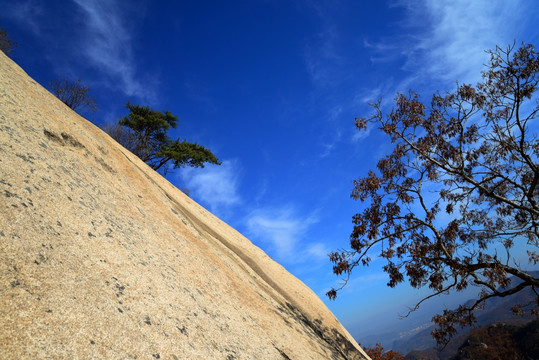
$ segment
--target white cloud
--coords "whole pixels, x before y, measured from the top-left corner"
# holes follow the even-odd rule
[[[364,139],[368,138],[372,130],[373,126],[371,125],[372,126],[368,126],[366,130],[362,130],[356,129],[352,136],[352,142],[355,143],[361,142]]]
[[[91,1],[83,0],[73,0],[83,11],[85,18],[81,23],[85,24],[85,32],[80,44],[80,50],[91,63],[113,79],[114,85],[129,96],[136,96],[147,101],[156,100],[151,80],[145,79],[143,84],[136,71],[130,32],[125,23],[126,16],[133,16],[120,6],[121,2],[113,1],[95,0]]]
[[[43,56],[53,62],[57,72],[62,76],[78,77],[72,67],[79,62],[80,58],[75,61],[71,58],[78,55],[83,57],[83,63],[99,70],[100,79],[93,78],[93,82],[104,81],[110,87],[118,90],[129,96],[135,96],[144,101],[155,103],[157,98],[155,91],[157,81],[149,76],[146,70],[143,80],[140,73],[136,68],[135,55],[133,51],[132,28],[128,25],[143,14],[144,5],[142,1],[131,2],[127,3],[117,0],[71,0],[74,7],[80,9],[79,13],[70,9],[73,17],[68,20],[57,21],[53,18],[59,16],[55,11],[53,5],[48,2],[29,0],[7,2],[10,4],[2,4],[3,15],[23,24],[24,29],[31,32],[34,36],[38,36],[45,50]],[[59,26],[68,26],[73,26],[68,33],[59,32]],[[61,59],[51,53],[60,50],[65,52]]]
[[[369,50],[371,61],[382,68],[399,63],[403,64],[400,72],[390,72],[385,79],[373,88],[358,89],[354,102],[359,106],[382,98],[381,108],[386,114],[392,106],[396,92],[405,93],[410,89],[419,93],[422,101],[428,101],[434,91],[453,91],[456,87],[456,82],[474,84],[481,80],[481,74],[489,60],[488,50],[494,50],[497,45],[503,48],[516,41],[518,46],[521,41],[533,41],[525,36],[535,36],[529,30],[537,16],[526,15],[536,11],[533,2],[522,1],[486,0],[469,1],[465,0],[446,1],[430,0],[394,0],[392,6],[404,8],[405,16],[393,25],[399,30],[393,32],[391,38],[383,38],[376,41],[371,39],[363,41],[365,48]],[[369,132],[355,132],[351,142],[360,142],[368,136]],[[367,116],[373,109],[364,111]]]
[[[461,82],[475,82],[480,79],[480,71],[483,70],[482,65],[488,61],[488,56],[484,51],[499,45],[504,47],[514,40],[526,11],[526,5],[523,1],[485,0],[468,1],[464,0],[448,1],[425,0],[421,3],[410,0],[398,1],[396,5],[406,7],[408,15],[403,25],[409,35],[402,44],[400,50],[407,58],[405,69],[410,70],[423,81],[427,81],[433,77],[453,83],[457,80]]]
[[[326,23],[323,28],[304,48],[304,60],[306,64],[306,68],[311,80],[314,84],[322,87],[334,85],[338,83],[347,73],[339,70],[343,64],[343,58],[340,50],[337,45],[337,41],[340,35],[335,25]],[[323,19],[327,21],[326,17],[322,16]]]
[[[328,254],[332,251],[326,244],[319,242],[317,242],[309,245],[306,250],[306,255],[307,255],[309,259],[326,260],[328,260]]]
[[[197,200],[208,206],[210,210],[216,214],[228,208],[241,202],[238,192],[239,176],[241,168],[238,162],[233,160],[222,161],[222,165],[208,165],[203,168],[187,168],[179,170],[179,174],[182,186],[188,188],[192,197]]]
[[[255,210],[249,215],[246,225],[249,236],[253,239],[258,239],[263,242],[270,245],[272,251],[274,251],[279,260],[293,263],[303,258],[303,251],[298,251],[297,245],[304,237],[307,231],[311,225],[317,222],[315,216],[308,216],[304,217],[297,215],[295,211],[290,207],[285,207],[281,208],[263,208]],[[321,248],[310,248],[312,254],[316,254]]]
[[[321,158],[325,158],[329,156],[332,152],[335,147],[336,143],[334,140],[333,142],[329,143],[325,143],[321,144],[322,150],[322,151],[319,156]],[[338,136],[337,137],[338,139]]]
[[[321,150],[319,153],[319,158],[325,158],[331,155],[337,144],[340,141],[342,134],[338,126],[340,117],[342,117],[343,109],[343,105],[336,105],[328,110],[325,126],[329,126],[331,130],[326,131],[325,130],[321,136],[323,139],[321,145],[320,143]]]

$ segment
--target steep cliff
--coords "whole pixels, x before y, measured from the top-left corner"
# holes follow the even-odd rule
[[[319,298],[306,286],[239,233],[201,207],[94,125],[76,114],[28,76],[0,51],[0,226],[0,359],[45,358],[174,359],[367,359],[366,355]]]

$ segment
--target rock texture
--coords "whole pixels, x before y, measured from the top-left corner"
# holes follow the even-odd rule
[[[368,358],[334,316],[312,291],[243,236],[201,207],[96,127],[72,111],[28,76],[0,51],[0,359],[7,359],[258,359],[364,359]]]

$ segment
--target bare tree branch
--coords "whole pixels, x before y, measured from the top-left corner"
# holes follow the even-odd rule
[[[96,100],[88,95],[90,88],[82,84],[80,78],[76,81],[69,81],[66,79],[50,83],[52,93],[68,106],[75,111],[86,110],[94,112],[97,112]]]

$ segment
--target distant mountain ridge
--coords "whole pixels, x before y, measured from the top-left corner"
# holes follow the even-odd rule
[[[486,301],[484,310],[478,310],[476,314],[477,318],[477,327],[480,327],[496,323],[504,323],[512,325],[525,325],[536,318],[528,313],[522,316],[515,316],[511,310],[514,305],[521,304],[530,304],[534,302],[535,294],[532,289],[527,288],[516,295],[504,298],[491,298]],[[464,342],[468,335],[474,328],[461,329],[458,334],[441,352],[436,351],[436,344],[430,333],[435,326],[431,326],[410,337],[395,341],[391,348],[395,351],[399,352],[403,354],[408,354],[415,350],[422,350],[431,353],[435,352],[440,360],[445,360],[455,355],[460,345]],[[467,305],[472,304],[474,300],[468,300]],[[538,275],[539,271],[533,271],[534,276]],[[514,281],[518,282],[516,278],[510,278]]]

